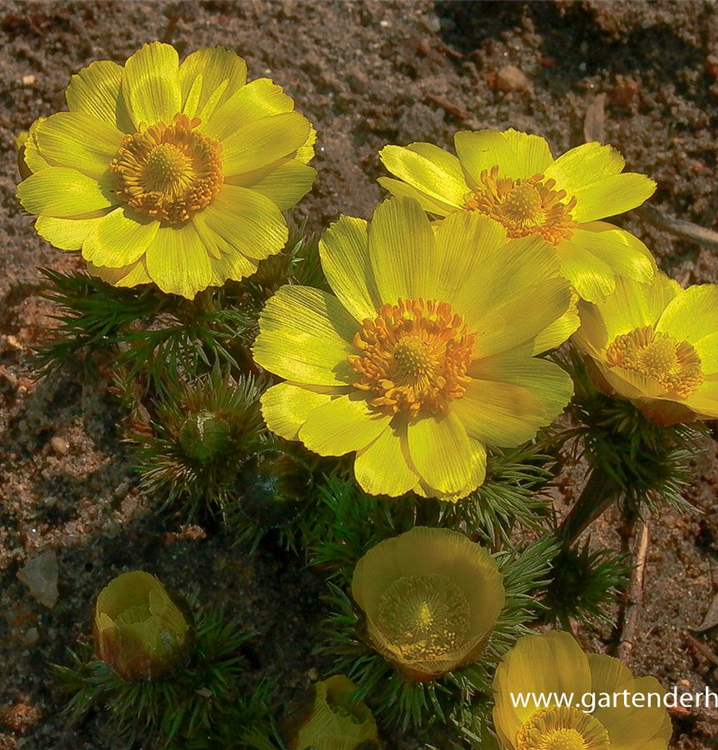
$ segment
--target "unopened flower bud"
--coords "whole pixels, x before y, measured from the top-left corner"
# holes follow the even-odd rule
[[[180,430],[179,437],[180,445],[187,456],[201,464],[207,464],[223,453],[230,443],[230,428],[226,421],[209,410],[203,410],[192,415],[185,421]]]
[[[117,576],[102,591],[97,598],[95,606],[94,633],[96,654],[125,681],[142,682],[161,679],[177,668],[186,664],[190,657],[193,644],[193,625],[191,616],[182,601],[170,594],[156,577],[142,571],[134,571]]]

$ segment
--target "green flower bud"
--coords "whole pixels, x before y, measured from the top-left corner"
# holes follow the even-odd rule
[[[177,668],[185,665],[191,655],[193,643],[193,621],[185,603],[171,595],[157,578],[142,571],[134,571],[117,576],[99,593],[95,605],[94,633],[96,654],[125,681],[142,682],[161,679]]]
[[[187,419],[180,429],[179,440],[182,449],[188,457],[202,464],[207,464],[221,455],[228,448],[230,441],[230,428],[226,421],[209,410],[201,410]]]
[[[291,750],[366,750],[379,747],[376,721],[364,703],[351,700],[358,687],[343,674],[316,684],[314,701],[311,711],[290,743]]]
[[[256,454],[248,462],[238,479],[240,509],[249,519],[267,528],[275,528],[284,526],[298,516],[311,493],[313,482],[312,472],[305,462],[293,454],[276,449],[266,449]]]

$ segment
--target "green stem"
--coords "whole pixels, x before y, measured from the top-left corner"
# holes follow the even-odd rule
[[[586,528],[598,518],[615,502],[622,496],[622,488],[606,475],[594,468],[591,472],[580,496],[557,530],[557,537],[562,544],[567,547],[571,545]]]

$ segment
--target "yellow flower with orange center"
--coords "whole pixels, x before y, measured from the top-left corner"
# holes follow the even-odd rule
[[[258,365],[288,381],[270,388],[261,399],[267,427],[286,439],[299,440],[318,454],[332,456],[356,453],[355,472],[359,484],[370,494],[401,495],[411,491],[454,501],[467,495],[485,480],[487,446],[508,447],[524,444],[561,412],[573,393],[571,379],[557,365],[534,356],[561,344],[575,328],[565,317],[573,302],[569,283],[561,277],[557,257],[535,238],[521,239],[510,255],[505,254],[506,233],[502,226],[475,212],[455,214],[435,229],[414,199],[391,199],[377,209],[371,223],[343,216],[327,231],[319,244],[323,270],[336,296],[309,287],[283,286],[261,313],[254,355]]]
[[[580,303],[581,326],[573,339],[577,347],[586,354],[591,364],[590,373],[601,389],[631,400],[649,417],[660,424],[666,424],[718,418],[718,285],[696,285],[685,290],[660,271],[650,284],[620,281],[614,294],[601,303]]]
[[[599,220],[628,211],[644,202],[655,191],[655,183],[644,175],[623,172],[624,158],[613,148],[589,142],[554,159],[544,138],[510,129],[502,132],[490,130],[458,132],[455,136],[456,156],[428,143],[413,143],[406,147],[386,146],[380,153],[383,163],[395,177],[382,177],[378,181],[394,195],[417,198],[427,213],[440,219],[458,211],[476,211],[501,224],[511,239],[539,237],[558,255],[562,272],[582,299],[599,301],[614,290],[616,276],[648,283],[655,272],[655,262],[645,245],[630,233]]]
[[[637,678],[617,659],[601,654],[586,653],[569,633],[553,631],[545,634],[523,636],[504,657],[495,674],[493,689],[495,699],[494,722],[502,750],[647,750],[666,750],[672,733],[671,718],[660,700],[666,691],[654,677]]]
[[[247,82],[246,62],[230,50],[218,47],[194,51],[180,64],[177,51],[168,44],[154,43],[143,46],[122,65],[109,61],[94,62],[74,76],[66,93],[69,110],[37,121],[22,144],[23,179],[17,190],[24,209],[37,216],[37,233],[61,250],[81,250],[91,273],[116,286],[130,287],[154,282],[162,291],[193,298],[198,291],[253,274],[261,260],[283,249],[289,234],[282,212],[296,204],[311,188],[316,171],[306,164],[313,156],[314,131],[308,120],[294,110],[294,101],[267,78]]]

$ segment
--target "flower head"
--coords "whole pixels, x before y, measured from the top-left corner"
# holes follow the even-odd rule
[[[246,63],[232,51],[219,47],[197,50],[180,63],[174,47],[157,42],[143,46],[122,65],[109,61],[94,62],[74,76],[66,92],[69,110],[36,122],[23,146],[24,179],[17,191],[25,210],[38,216],[35,227],[41,236],[61,250],[81,250],[91,272],[114,285],[127,287],[154,282],[162,291],[193,298],[199,290],[253,274],[260,260],[281,251],[289,234],[281,211],[295,205],[312,186],[315,171],[307,165],[313,154],[314,131],[306,118],[294,111],[294,101],[267,78],[246,83]]]
[[[599,304],[580,304],[581,327],[574,337],[575,344],[586,354],[592,365],[590,371],[601,390],[632,400],[644,414],[660,424],[666,424],[718,418],[718,285],[696,285],[685,290],[660,271],[649,285],[620,280],[615,293]]]
[[[606,655],[586,654],[570,634],[554,631],[543,635],[531,635],[521,638],[498,667],[493,686],[495,699],[494,718],[495,727],[504,750],[608,750],[619,747],[623,750],[666,750],[673,729],[666,709],[647,699],[649,693],[664,694],[664,690],[654,677],[634,678],[630,670],[619,661]],[[573,695],[575,699],[595,701],[594,711],[589,712],[573,706],[543,705],[538,702],[557,695]],[[626,706],[619,702],[606,707],[601,705],[600,696],[624,693],[630,697]],[[525,706],[517,703],[518,695],[529,700]],[[630,700],[638,694],[643,696],[643,700]]]
[[[363,702],[353,700],[357,687],[350,679],[342,674],[317,683],[314,687],[314,699],[309,714],[305,719],[289,744],[290,750],[355,750],[378,747],[376,722],[370,711]]]
[[[94,631],[96,654],[123,679],[132,682],[141,682],[160,679],[188,661],[193,641],[193,625],[183,604],[170,594],[156,577],[141,571],[134,571],[117,576],[100,592],[95,604]]]
[[[655,191],[655,183],[644,175],[622,172],[625,162],[621,155],[610,146],[588,143],[573,149],[554,160],[544,138],[510,129],[502,132],[490,130],[458,132],[455,137],[456,156],[428,143],[413,143],[407,147],[387,146],[380,152],[383,163],[396,178],[380,178],[379,182],[394,195],[415,197],[428,213],[440,218],[459,211],[476,212],[489,217],[504,227],[509,238],[539,237],[554,250],[560,260],[562,273],[569,279],[580,297],[593,301],[602,299],[614,290],[616,276],[648,283],[655,272],[655,262],[644,244],[629,233],[599,220],[628,211],[644,202]]]
[[[562,343],[578,324],[565,314],[572,308],[570,285],[560,276],[557,258],[541,242],[528,237],[508,256],[504,251],[505,229],[477,213],[455,213],[434,230],[416,200],[391,199],[377,209],[371,223],[343,216],[325,234],[319,246],[323,269],[336,296],[304,286],[285,286],[265,305],[253,354],[259,365],[289,381],[271,388],[262,396],[263,414],[270,429],[286,439],[299,440],[318,454],[337,456],[356,451],[355,472],[359,484],[370,494],[401,495],[409,491],[454,500],[471,493],[485,477],[486,446],[516,447],[529,440],[560,413],[572,395],[571,379],[556,365],[532,356]]]
[[[352,581],[352,595],[366,617],[367,635],[373,646],[412,680],[428,681],[476,660],[482,651],[504,605],[505,593],[502,577],[495,562],[487,551],[460,533],[446,529],[417,527],[399,536],[383,541],[367,552],[357,564]]]

